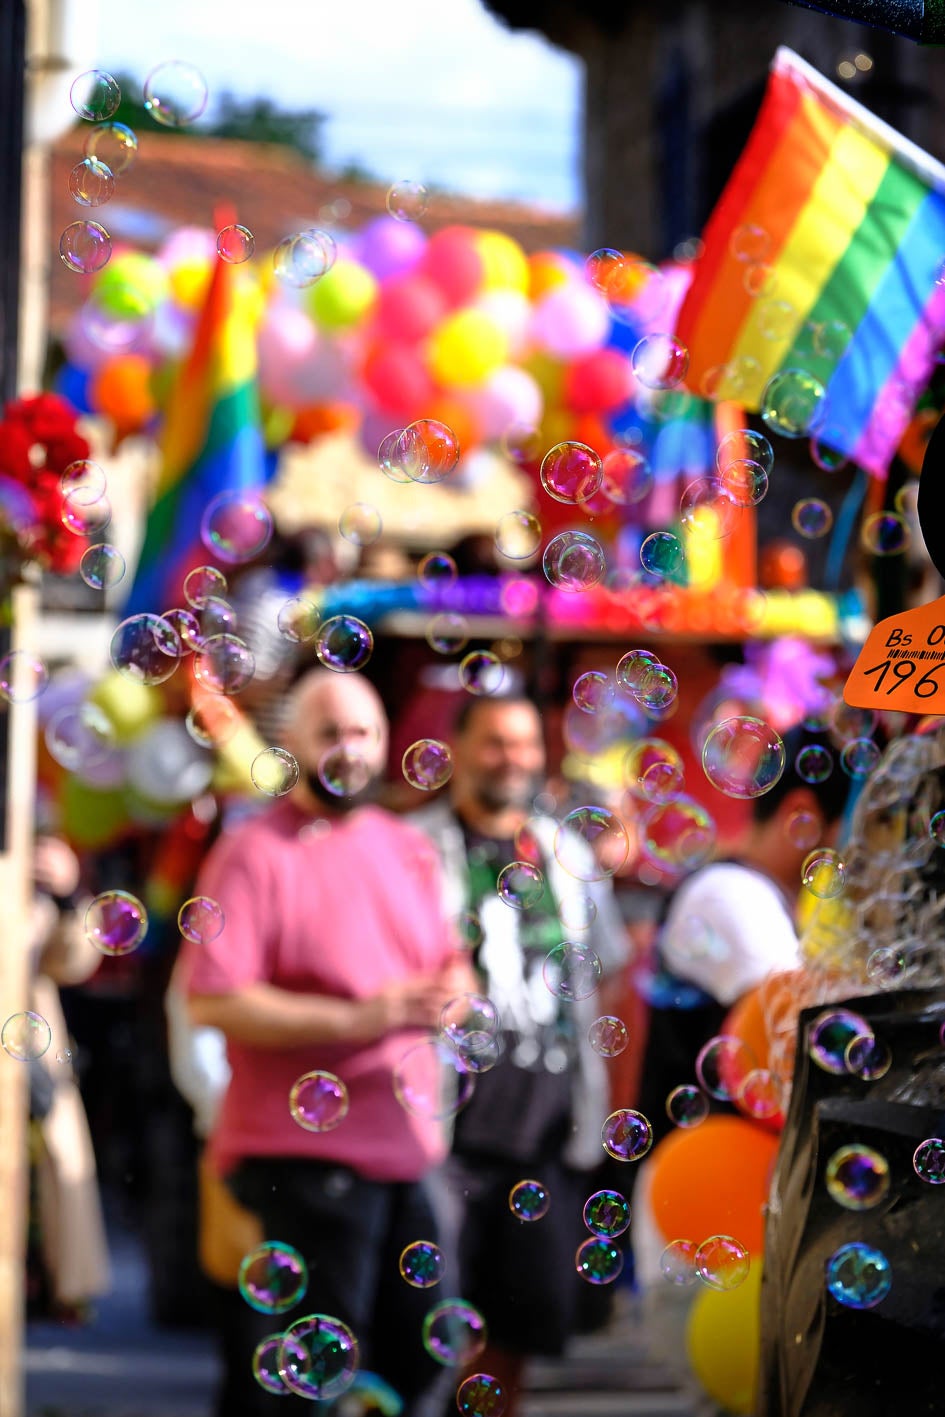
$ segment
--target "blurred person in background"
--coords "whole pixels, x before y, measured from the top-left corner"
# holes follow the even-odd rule
[[[440,851],[449,916],[473,916],[472,953],[479,989],[498,1012],[497,1062],[478,1075],[472,1097],[457,1117],[447,1172],[460,1253],[459,1292],[483,1311],[490,1342],[475,1366],[499,1379],[510,1400],[505,1414],[513,1414],[527,1356],[560,1354],[577,1325],[581,1283],[575,1268],[575,1250],[587,1233],[582,1224],[582,1206],[595,1187],[590,1174],[602,1163],[601,1126],[609,1110],[607,1068],[588,1040],[589,1026],[607,1010],[595,987],[593,965],[584,997],[572,999],[554,993],[558,967],[547,956],[571,938],[595,952],[606,980],[619,974],[628,956],[625,935],[609,886],[584,843],[572,837],[562,852],[556,820],[535,812],[533,802],[542,789],[546,760],[540,713],[525,695],[469,697],[459,712],[452,737],[452,776],[446,796],[412,817]],[[538,1180],[552,1200],[549,1211],[536,1223],[523,1223],[510,1208],[510,1191],[525,1179]],[[507,866],[525,860],[540,869],[537,897],[525,871],[520,894],[515,871],[500,897],[499,876]],[[570,875],[558,856],[579,873]]]
[[[59,996],[59,988],[83,983],[95,973],[103,958],[82,928],[82,912],[87,901],[80,889],[80,861],[66,842],[53,836],[39,836],[35,843],[33,865],[35,892],[30,925],[30,1009],[48,1024],[51,1038],[43,1054],[30,1062],[30,1139],[31,1181],[27,1303],[30,1316],[48,1316],[77,1323],[87,1317],[89,1301],[107,1292],[110,1282],[108,1254],[93,1148],[73,1062],[72,1047]]]
[[[298,682],[292,693],[283,741],[299,765],[299,781],[272,808],[225,833],[212,849],[199,878],[198,893],[219,903],[225,924],[215,939],[183,949],[180,977],[194,1025],[218,1028],[226,1037],[231,1079],[210,1136],[210,1159],[239,1202],[260,1219],[264,1236],[296,1247],[309,1265],[311,1295],[277,1318],[247,1308],[242,1401],[227,1417],[302,1410],[302,1398],[270,1396],[254,1383],[251,1367],[254,1344],[308,1311],[329,1314],[349,1325],[361,1344],[362,1362],[395,1387],[411,1417],[439,1408],[443,1372],[424,1351],[421,1330],[430,1296],[405,1284],[397,1265],[406,1244],[439,1236],[435,1169],[446,1153],[442,1123],[407,1111],[395,1096],[394,1078],[406,1051],[437,1026],[444,1003],[471,986],[470,972],[443,913],[435,853],[415,829],[371,804],[387,755],[387,726],[377,693],[363,677],[315,670]],[[330,1127],[306,1128],[290,1110],[290,1092],[300,1076],[321,1069],[340,1079],[349,1109]],[[341,797],[326,787],[325,755],[340,751],[363,765],[363,785]]]

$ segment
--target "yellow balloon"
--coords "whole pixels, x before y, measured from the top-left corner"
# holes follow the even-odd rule
[[[338,259],[330,270],[311,287],[309,298],[312,315],[323,329],[334,330],[348,328],[359,323],[367,314],[377,298],[378,282],[367,268],[352,260]]]
[[[169,274],[170,289],[175,303],[186,310],[196,311],[203,305],[211,273],[211,265],[203,260],[188,260],[174,267]]]
[[[476,235],[475,244],[483,263],[483,290],[512,290],[525,294],[529,292],[530,276],[528,260],[519,244],[506,234],[495,231],[483,231]]]
[[[116,742],[123,745],[138,736],[162,714],[163,704],[160,694],[156,694],[154,688],[128,679],[116,671],[110,671],[88,694],[88,700],[102,710],[114,729]]]
[[[251,772],[253,761],[266,746],[248,719],[240,724],[233,736],[217,747],[212,784],[215,791],[224,794],[244,794],[258,798],[259,794],[253,782]]]
[[[690,1311],[687,1327],[687,1349],[693,1372],[709,1396],[737,1417],[749,1417],[753,1411],[760,1359],[760,1306],[761,1262],[753,1258],[748,1276],[736,1290],[726,1292],[705,1288],[696,1298]]]
[[[487,314],[476,309],[465,309],[452,314],[433,332],[429,347],[430,369],[437,381],[446,387],[463,388],[478,386],[507,361],[509,344],[504,333]]]
[[[561,404],[564,380],[564,367],[561,362],[540,351],[535,351],[522,362],[522,367],[536,380],[543,394],[546,407]]]

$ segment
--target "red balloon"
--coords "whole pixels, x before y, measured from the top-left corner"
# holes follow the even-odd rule
[[[381,287],[375,311],[375,329],[383,341],[400,340],[414,342],[427,336],[444,317],[447,309],[447,302],[443,292],[432,280],[421,275],[409,274],[395,276],[385,281]]]
[[[459,226],[443,228],[431,238],[419,264],[419,270],[438,286],[451,306],[459,306],[468,303],[480,288],[484,274],[484,264],[475,243],[475,233],[470,229]]]
[[[563,394],[566,405],[577,413],[611,413],[626,403],[632,392],[632,376],[629,361],[623,353],[611,348],[603,348],[575,358],[566,371]]]
[[[382,410],[409,420],[424,416],[434,393],[432,381],[415,347],[402,343],[378,345],[368,356],[363,372],[363,380]]]

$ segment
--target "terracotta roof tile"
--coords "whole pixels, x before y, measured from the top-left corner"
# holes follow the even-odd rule
[[[350,203],[350,213],[333,225],[353,231],[386,210],[387,187],[374,183],[348,183],[309,166],[301,157],[285,147],[178,135],[143,135],[136,162],[118,182],[110,203],[94,210],[77,206],[69,193],[69,172],[81,158],[85,133],[75,129],[55,146],[50,165],[51,243],[55,251],[60,231],[71,222],[86,217],[99,220],[116,237],[139,249],[154,250],[169,232],[186,225],[214,226],[216,212],[225,210],[252,230],[262,252],[305,225],[326,224],[325,207],[341,198]],[[527,252],[576,244],[577,220],[511,202],[489,202],[436,194],[422,225],[429,231],[454,223],[501,229],[518,240]],[[51,261],[51,326],[57,334],[87,295],[88,280]]]

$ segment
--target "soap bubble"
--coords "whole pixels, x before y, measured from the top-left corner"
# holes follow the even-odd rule
[[[551,1204],[551,1198],[545,1186],[538,1180],[526,1179],[515,1184],[510,1190],[508,1200],[510,1210],[517,1219],[524,1222],[531,1222],[539,1220],[547,1214]]]
[[[337,672],[354,672],[363,668],[370,660],[374,645],[373,634],[367,625],[355,616],[340,614],[323,621],[317,633],[314,647],[318,659],[323,666]]]
[[[543,445],[540,430],[532,426],[524,424],[515,424],[505,430],[500,439],[500,446],[503,453],[510,461],[520,466],[537,465],[541,458]]]
[[[137,897],[123,890],[109,890],[99,894],[88,904],[84,921],[84,932],[89,941],[103,954],[115,957],[127,955],[139,946],[147,933],[148,919],[145,907]]]
[[[204,748],[219,747],[232,740],[239,728],[242,720],[238,710],[229,698],[219,694],[200,692],[185,719],[185,727],[194,742]]]
[[[589,929],[597,917],[597,906],[593,899],[585,894],[576,896],[568,896],[559,901],[559,918],[564,929],[570,934],[583,932]]]
[[[611,1015],[604,1015],[593,1021],[588,1031],[588,1040],[593,1050],[601,1056],[609,1058],[618,1056],[624,1052],[629,1042],[629,1034],[626,1024],[618,1017]]]
[[[429,194],[425,185],[414,181],[404,180],[392,184],[387,193],[386,203],[389,214],[399,221],[417,221],[426,213],[429,201]]]
[[[771,237],[763,227],[752,223],[743,223],[734,229],[729,240],[729,251],[736,260],[748,265],[766,261],[771,250]]]
[[[890,1186],[889,1162],[876,1150],[862,1143],[844,1145],[834,1151],[827,1162],[825,1173],[826,1187],[832,1199],[846,1209],[857,1211],[867,1210],[881,1203],[888,1194]]]
[[[70,192],[77,203],[88,207],[99,206],[109,201],[115,190],[115,176],[106,163],[95,157],[85,157],[82,161],[75,165],[70,172],[69,183]]]
[[[95,538],[110,524],[112,513],[110,501],[104,496],[93,502],[76,499],[72,494],[64,496],[61,504],[60,517],[63,526],[75,535],[87,538]]]
[[[136,159],[138,147],[137,137],[133,130],[125,124],[117,121],[102,121],[87,134],[83,147],[84,156],[100,159],[117,178],[129,169]]]
[[[108,590],[121,581],[124,576],[126,568],[125,559],[117,547],[106,543],[101,543],[89,547],[82,555],[79,570],[83,581],[92,588],[98,590]]]
[[[882,1252],[862,1242],[852,1242],[839,1247],[826,1261],[826,1286],[832,1297],[846,1307],[857,1309],[873,1308],[885,1298],[891,1287],[891,1268],[888,1260]]]
[[[270,747],[258,753],[251,764],[250,773],[253,784],[260,792],[273,797],[282,796],[292,791],[300,779],[299,763],[289,751],[279,747]]]
[[[757,305],[757,323],[758,331],[762,339],[774,342],[789,340],[797,325],[797,313],[794,306],[787,300],[775,298],[767,298]],[[780,373],[792,376],[804,375],[805,371],[798,369],[780,370]]]
[[[495,545],[500,554],[509,559],[522,560],[528,559],[536,554],[540,547],[542,531],[540,522],[532,513],[522,510],[514,510],[503,515],[496,524]]]
[[[576,1252],[575,1265],[578,1274],[588,1282],[597,1285],[612,1283],[618,1278],[624,1268],[624,1256],[622,1251],[608,1239],[601,1237],[593,1237],[581,1243]]]
[[[585,1225],[594,1234],[607,1239],[614,1239],[627,1231],[631,1218],[631,1208],[625,1197],[616,1190],[604,1189],[592,1194],[587,1200],[583,1209],[583,1217]]]
[[[68,225],[61,234],[59,244],[59,254],[64,265],[74,273],[88,275],[101,270],[107,263],[112,253],[111,237],[105,228],[98,223],[90,220],[78,220]]]
[[[757,798],[770,790],[781,777],[785,764],[784,744],[778,733],[769,725],[752,716],[733,716],[716,725],[706,737],[702,751],[702,763],[707,778],[712,785],[727,796],[744,800]]]
[[[586,258],[584,268],[588,281],[608,299],[622,291],[629,265],[628,258],[620,251],[613,248],[600,248]]]
[[[506,671],[497,656],[492,651],[471,651],[461,661],[459,667],[459,677],[461,686],[468,692],[476,696],[488,696],[501,692],[506,678]]]
[[[44,662],[26,650],[13,650],[0,660],[0,699],[12,703],[30,702],[38,697],[48,686],[49,674]]]
[[[207,505],[202,516],[200,530],[201,539],[209,551],[229,565],[241,564],[256,558],[269,543],[273,530],[272,514],[260,496],[252,492],[224,491],[213,498]]]
[[[442,421],[430,419],[420,419],[405,427],[398,436],[391,458],[403,474],[413,483],[430,484],[441,482],[454,471],[459,461],[461,451],[459,441],[452,429]]]
[[[41,1015],[33,1011],[24,1011],[8,1017],[0,1030],[0,1045],[9,1056],[18,1061],[30,1062],[40,1058],[46,1053],[50,1045],[52,1036],[49,1024]]]
[[[579,675],[572,688],[572,698],[577,707],[585,713],[594,714],[607,707],[612,703],[614,696],[614,686],[609,677],[601,671],[592,670]]]
[[[74,111],[82,120],[99,123],[112,117],[119,107],[121,100],[121,92],[117,81],[105,71],[95,69],[83,72],[72,83],[70,90],[70,101]]]
[[[873,1038],[872,1030],[866,1020],[854,1012],[844,1009],[830,1009],[822,1012],[810,1025],[807,1044],[809,1054],[814,1063],[825,1071],[840,1077],[847,1073],[846,1051],[851,1042],[859,1038]]]
[[[903,517],[893,512],[885,511],[875,513],[865,518],[861,528],[861,542],[865,550],[872,555],[882,557],[903,554],[911,544],[911,532],[908,524]]]
[[[695,1241],[687,1239],[675,1239],[668,1244],[661,1253],[659,1263],[662,1276],[671,1284],[682,1287],[694,1284],[699,1277],[696,1267],[696,1255],[698,1247]]]
[[[193,943],[199,945],[207,944],[218,937],[224,928],[225,920],[223,909],[215,899],[205,896],[195,896],[185,901],[181,906],[178,913],[178,927],[182,936]]]
[[[308,1284],[308,1268],[305,1260],[299,1251],[290,1245],[275,1241],[267,1241],[258,1246],[242,1258],[238,1276],[238,1288],[243,1299],[257,1312],[268,1314],[280,1314],[289,1310],[304,1297]]]
[[[542,975],[548,990],[557,997],[569,1001],[577,1001],[590,997],[596,990],[602,974],[600,958],[592,948],[581,943],[565,942],[550,950],[543,964]]]
[[[747,1277],[750,1267],[750,1256],[745,1246],[730,1236],[716,1235],[708,1238],[699,1245],[695,1254],[694,1263],[697,1274],[708,1287],[728,1293],[740,1286]]]
[[[665,1109],[669,1120],[679,1127],[686,1129],[695,1127],[705,1120],[709,1113],[709,1100],[701,1089],[692,1084],[680,1084],[671,1090],[666,1099]]]
[[[660,663],[657,656],[650,651],[635,649],[627,652],[618,662],[616,668],[616,678],[619,685],[625,692],[636,698],[642,688],[646,675],[651,667]]]
[[[472,1095],[474,1078],[455,1049],[444,1039],[430,1038],[416,1044],[407,1050],[395,1066],[393,1080],[394,1092],[401,1105],[410,1115],[429,1120],[441,1120],[456,1115]]]
[[[641,847],[645,856],[657,867],[674,872],[694,870],[708,860],[715,846],[716,834],[714,821],[705,808],[694,799],[681,794],[647,812],[642,823]]]
[[[316,768],[318,779],[328,793],[337,798],[348,798],[356,796],[365,789],[371,780],[372,770],[366,759],[361,753],[342,742],[330,748],[320,757]]]
[[[739,1094],[747,1076],[757,1065],[754,1055],[746,1043],[735,1035],[717,1035],[707,1041],[696,1056],[695,1069],[698,1082],[709,1096],[722,1101],[734,1101]]]
[[[725,434],[719,442],[716,454],[716,464],[720,474],[735,463],[747,461],[759,466],[770,476],[774,465],[774,453],[771,443],[764,434],[748,429],[738,429]]]
[[[702,540],[721,540],[733,533],[738,521],[738,506],[719,480],[703,476],[687,485],[681,496],[679,520],[690,534]],[[731,476],[731,467],[726,469],[726,477]]]
[[[597,492],[602,483],[603,469],[602,459],[593,449],[583,443],[566,441],[554,445],[543,458],[540,469],[540,479],[545,490],[556,501],[568,504],[575,504],[587,501]]]
[[[290,597],[280,608],[277,617],[277,628],[284,637],[294,643],[305,643],[315,638],[320,622],[320,613],[318,607],[311,601],[302,596]]]
[[[659,739],[641,739],[628,752],[625,759],[626,778],[631,796],[638,801],[656,805],[664,805],[681,795],[684,783],[684,767],[679,752],[669,744]]]
[[[121,674],[137,683],[151,685],[162,683],[170,677],[179,666],[182,650],[180,639],[169,623],[158,615],[143,613],[131,617],[121,622],[113,634],[110,643],[110,657],[113,667]]]
[[[795,760],[795,768],[798,775],[802,780],[810,784],[824,783],[830,776],[833,770],[833,757],[828,748],[819,744],[810,744],[800,749]]]
[[[870,738],[854,738],[845,744],[840,755],[841,766],[849,776],[855,779],[867,778],[878,766],[881,755],[879,746]]]
[[[500,899],[508,905],[516,909],[523,910],[534,908],[540,901],[544,893],[545,886],[543,873],[538,867],[527,861],[513,861],[502,868],[498,875],[496,888]]]
[[[738,459],[727,463],[718,475],[719,486],[723,494],[737,507],[757,506],[767,494],[769,485],[769,475],[761,464],[747,459]]]
[[[284,238],[276,247],[273,253],[273,266],[276,277],[285,285],[297,289],[309,287],[314,284],[331,269],[336,260],[337,250],[334,240],[326,230],[309,229]]]
[[[752,1068],[745,1076],[738,1089],[735,1099],[737,1106],[742,1113],[757,1120],[764,1120],[777,1116],[782,1109],[782,1091],[779,1077],[768,1069],[760,1068]]]
[[[461,615],[450,613],[441,613],[431,619],[425,633],[426,641],[434,651],[441,654],[459,653],[467,644],[469,639],[469,626],[467,620]]]
[[[183,590],[187,603],[195,609],[202,610],[210,599],[216,597],[225,597],[228,589],[226,578],[215,566],[201,566],[190,571],[184,579]]]
[[[674,388],[684,382],[689,366],[689,353],[685,345],[672,334],[652,333],[643,337],[636,345],[631,354],[631,366],[636,379],[647,389],[661,390]]]
[[[599,584],[606,572],[606,558],[600,543],[590,534],[577,531],[564,531],[551,538],[545,549],[542,560],[542,567],[547,580],[554,588],[571,593],[578,593]]]
[[[419,1240],[409,1244],[402,1250],[399,1260],[399,1270],[403,1279],[414,1288],[423,1289],[432,1288],[442,1280],[446,1271],[446,1260],[441,1249],[433,1241]]]
[[[800,499],[793,507],[791,516],[793,525],[798,534],[808,539],[815,539],[828,534],[833,524],[833,513],[828,504],[821,499],[812,497]]]
[[[500,1023],[497,1008],[487,996],[474,994],[464,994],[456,997],[443,1006],[439,1021],[441,1030],[449,1044],[461,1054],[467,1048],[470,1039],[476,1040],[482,1036],[495,1038],[499,1031]]]
[[[240,264],[251,258],[255,251],[255,237],[248,227],[238,224],[229,224],[221,229],[217,235],[216,246],[219,257],[228,264]]]
[[[769,429],[787,438],[809,437],[824,417],[825,387],[814,375],[799,369],[786,369],[780,371],[769,380],[763,392],[760,412],[763,421]]]
[[[327,1401],[337,1397],[349,1388],[354,1380],[359,1362],[358,1342],[350,1328],[336,1318],[322,1314],[312,1314],[299,1319],[284,1332],[280,1360],[280,1373],[286,1385],[291,1391],[308,1400]]]
[[[280,1369],[289,1364],[304,1364],[305,1356],[302,1350],[290,1345],[283,1356],[284,1335],[280,1332],[264,1337],[256,1346],[253,1353],[252,1370],[255,1381],[264,1391],[285,1397],[290,1391],[282,1378]]]
[[[505,1389],[499,1379],[490,1374],[476,1373],[468,1377],[460,1384],[456,1394],[456,1405],[463,1417],[502,1417],[507,1405],[507,1397]]]
[[[228,634],[216,634],[207,639],[194,661],[194,676],[201,685],[212,692],[225,695],[234,695],[243,691],[253,679],[255,672],[255,659],[246,642],[236,635]]]
[[[361,502],[349,505],[341,512],[338,522],[338,529],[341,536],[353,545],[359,547],[369,546],[375,543],[381,535],[382,521],[379,511],[372,505]]]
[[[578,807],[567,813],[557,828],[554,843],[554,854],[561,867],[578,880],[589,882],[602,880],[613,875],[623,867],[629,855],[630,843],[626,826],[617,814],[604,807],[591,805]],[[583,843],[584,850],[575,849],[576,843]]]
[[[652,470],[646,457],[638,450],[631,448],[615,448],[603,457],[601,491],[613,504],[621,506],[634,505],[644,499],[652,489],[654,480]]]
[[[845,888],[846,878],[846,870],[844,861],[838,852],[832,848],[816,847],[805,859],[802,865],[801,879],[803,886],[819,899],[832,899],[842,894]]]
[[[913,1168],[917,1177],[931,1185],[945,1184],[945,1142],[940,1138],[931,1137],[922,1141],[916,1149],[913,1156]]]
[[[424,791],[434,791],[442,787],[451,777],[453,768],[451,752],[447,744],[437,739],[421,739],[409,746],[402,757],[402,773],[410,785]]]
[[[63,705],[51,716],[45,728],[44,739],[47,749],[55,761],[72,773],[104,762],[115,745],[116,737],[114,727],[107,715],[93,702]],[[0,696],[3,695],[2,676],[0,672]]]
[[[205,79],[196,67],[186,61],[172,60],[157,65],[146,78],[143,91],[144,105],[154,119],[163,126],[176,129],[187,126],[196,121],[204,112],[208,99],[208,91]]]
[[[645,538],[640,549],[640,562],[646,572],[661,579],[672,580],[679,576],[685,563],[685,553],[683,544],[677,536],[670,532],[654,532]]]
[[[601,1134],[603,1147],[611,1157],[620,1162],[637,1161],[649,1152],[653,1143],[652,1128],[647,1118],[640,1112],[632,1109],[618,1109],[608,1116],[603,1125]]]
[[[485,1349],[487,1337],[486,1323],[480,1312],[471,1304],[461,1299],[444,1299],[428,1312],[423,1321],[422,1336],[424,1347],[431,1358],[446,1367],[467,1367]]]
[[[678,694],[678,683],[675,673],[665,664],[660,663],[650,666],[644,675],[642,685],[636,697],[639,704],[647,711],[652,714],[662,713],[674,703]]]
[[[847,1045],[844,1054],[844,1060],[847,1072],[866,1081],[875,1081],[885,1076],[892,1064],[892,1054],[888,1044],[870,1034],[852,1039]]]
[[[289,1095],[289,1111],[294,1121],[304,1130],[314,1133],[324,1133],[335,1129],[346,1118],[349,1108],[348,1090],[341,1079],[331,1072],[320,1070],[314,1070],[301,1075],[292,1085]]]

